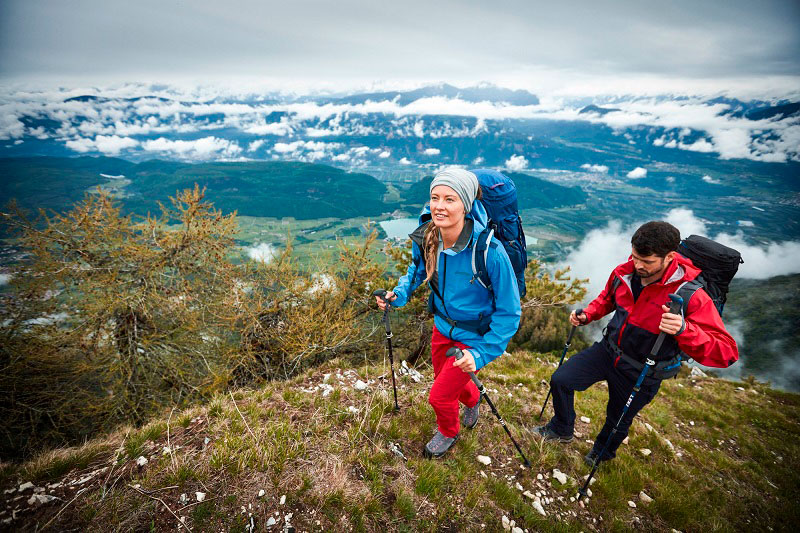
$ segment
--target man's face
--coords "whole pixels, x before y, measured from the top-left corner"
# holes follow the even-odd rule
[[[660,277],[663,273],[664,269],[670,264],[674,257],[675,252],[669,252],[664,258],[657,255],[641,256],[633,247],[631,253],[634,263],[634,267],[636,272],[640,278],[645,279]]]

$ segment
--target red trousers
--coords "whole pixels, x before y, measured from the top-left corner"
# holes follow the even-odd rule
[[[450,339],[444,336],[434,326],[431,341],[432,360],[434,371],[434,382],[429,394],[429,402],[436,414],[438,430],[445,436],[451,438],[456,436],[460,431],[459,402],[468,407],[474,407],[479,400],[480,393],[468,374],[453,365],[455,357],[445,357],[448,349],[455,346],[463,350],[471,348],[461,343]]]

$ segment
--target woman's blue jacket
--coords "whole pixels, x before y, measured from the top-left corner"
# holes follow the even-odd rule
[[[434,291],[433,303],[439,312],[434,315],[434,323],[439,333],[469,346],[478,370],[504,353],[509,341],[518,329],[521,313],[519,294],[515,274],[504,247],[495,238],[488,250],[486,264],[493,291],[489,291],[473,278],[472,250],[478,236],[487,224],[487,214],[480,201],[474,201],[472,210],[467,216],[464,230],[454,246],[441,252],[437,261],[438,291]],[[412,242],[412,262],[393,290],[397,297],[391,304],[396,307],[404,306],[413,292],[427,277],[422,251],[423,222],[430,219],[430,208],[426,205],[420,218],[420,227],[410,235]],[[441,313],[456,322],[474,320],[491,316],[487,332],[483,335],[451,325]]]

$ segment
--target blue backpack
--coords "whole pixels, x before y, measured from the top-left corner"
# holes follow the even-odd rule
[[[470,170],[477,176],[482,192],[481,202],[487,212],[489,219],[486,229],[480,233],[474,246],[472,259],[473,281],[477,280],[484,287],[492,291],[491,281],[485,265],[489,247],[496,246],[491,243],[493,237],[503,244],[516,276],[520,299],[526,295],[526,287],[524,274],[527,266],[527,254],[526,241],[518,208],[516,187],[511,179],[497,171],[485,169]]]

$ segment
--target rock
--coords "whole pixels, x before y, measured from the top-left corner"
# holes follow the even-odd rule
[[[141,467],[148,463],[147,457],[141,456],[136,459],[136,464],[140,467]]]
[[[260,489],[257,496],[259,498],[261,498],[265,496],[265,491],[264,489]]]
[[[28,489],[32,489],[36,486],[31,482],[27,482],[22,484],[21,484],[18,489],[19,492],[22,492]]]
[[[524,490],[523,486],[519,483],[517,481],[516,486],[516,488],[520,491],[524,491]]]
[[[180,495],[179,501],[181,504],[185,504],[188,503],[188,498],[187,494],[184,493]]]
[[[488,477],[484,471],[482,470],[481,469],[480,474],[483,478],[488,479]]]
[[[639,494],[639,498],[641,502],[648,504],[650,503],[654,500],[643,491],[642,490]]]
[[[648,423],[644,422],[646,423],[644,424],[647,430],[651,432],[656,432],[654,428]]]
[[[642,454],[642,455],[646,457],[650,455],[651,455],[652,451],[651,450],[646,448],[643,448],[638,451]]]
[[[280,505],[285,505],[286,499],[286,495],[282,495],[279,502]]]
[[[327,373],[323,375],[323,383],[327,383],[330,381],[331,375],[330,373]]]
[[[629,500],[627,503],[628,503],[629,507],[634,508],[638,507],[637,506],[635,502]]]
[[[524,496],[530,499],[535,499],[535,495],[529,491],[525,491],[524,493],[523,491],[523,496]]]
[[[12,488],[4,490],[3,493],[7,495],[16,492],[17,489],[14,487],[12,487]]]
[[[357,380],[355,384],[354,383],[354,388],[359,391],[363,391],[367,389],[367,383],[366,383],[361,380]]]
[[[196,499],[199,503],[200,502],[204,501],[206,497],[206,494],[202,492],[197,492],[195,493]]]
[[[510,522],[507,516],[503,515],[501,520],[502,526],[504,530],[509,531],[511,526],[510,527]]]
[[[265,527],[270,527],[276,524],[276,520],[274,517],[270,517],[267,521],[265,525],[267,526]]]
[[[359,413],[359,409],[353,406],[348,406],[348,412],[352,414],[357,414]]]
[[[482,455],[478,455],[476,458],[478,462],[482,464],[487,466],[491,464],[491,458],[487,456]]]
[[[690,375],[693,378],[705,378],[709,377],[708,375],[699,368],[697,367],[692,367],[692,369]]]
[[[531,504],[537,512],[541,515],[543,516],[547,516],[547,514],[539,501],[535,501]]]
[[[544,478],[542,474],[540,472],[537,476],[537,480],[543,480]]]
[[[694,426],[695,424],[695,422],[693,421],[691,421],[689,422],[691,426]]]
[[[210,443],[210,439],[209,437],[205,437],[204,440],[204,446],[206,446]]]
[[[590,488],[587,488],[586,491],[586,496],[590,498],[593,496],[592,492]]]
[[[622,444],[626,444],[626,446],[629,442],[629,438],[627,435],[624,440],[623,439]]]
[[[27,501],[28,505],[37,505],[46,504],[57,499],[56,497],[44,494],[35,494]]]
[[[596,481],[596,477],[592,477],[592,478],[589,484],[590,486],[594,484]],[[585,481],[588,478],[589,474],[587,474],[583,476],[583,480]]]
[[[586,423],[588,423],[587,424],[591,422],[591,420],[590,418],[585,416],[581,416],[580,418],[581,422]]]
[[[584,500],[579,500],[579,502],[578,502],[581,508],[585,508],[585,504]]]
[[[568,479],[567,475],[557,469],[553,469],[553,477],[557,479],[561,484],[566,484]]]
[[[512,530],[512,533],[524,533],[522,529],[519,527],[514,526]]]

